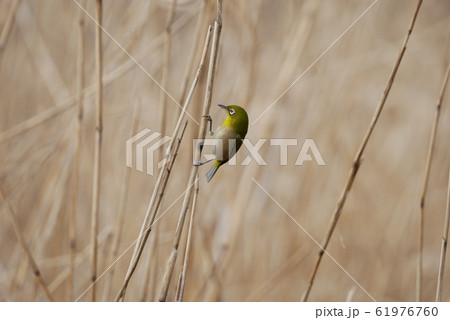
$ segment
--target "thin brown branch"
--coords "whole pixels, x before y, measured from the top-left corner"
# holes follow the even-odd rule
[[[151,301],[155,301],[157,294],[158,276],[157,278],[158,273],[159,251],[160,253],[159,245],[160,241],[161,233],[160,229],[156,229],[154,234],[154,238],[153,245],[154,249],[151,253],[153,257],[153,263],[151,267],[152,269],[152,278],[151,287],[150,285],[148,289],[150,292],[145,294],[150,294]]]
[[[174,148],[174,151],[171,159],[167,166],[166,170],[170,172],[172,170],[173,166],[174,163],[178,154],[178,151],[187,126],[188,120],[186,120],[182,129],[182,131],[180,135],[176,140],[177,142]],[[122,297],[117,296],[115,302],[119,301],[123,301],[124,297],[124,295],[120,296]],[[83,292],[80,296],[76,301],[77,301],[89,290],[92,285],[91,283],[91,286]],[[149,226],[147,230],[144,230],[144,233],[147,233],[153,226],[156,222]],[[108,267],[106,271],[104,273],[116,263],[119,259],[116,259],[114,263]],[[134,242],[138,242],[143,235],[141,234]],[[122,291],[123,287],[122,286],[120,293],[124,292],[126,291]],[[128,249],[123,253],[124,255],[125,253]]]
[[[435,146],[435,141],[440,117],[442,101],[444,96],[449,77],[450,67],[450,63],[447,68],[441,88],[436,106],[436,110],[431,132],[428,148],[425,167],[420,199],[420,212],[419,223],[418,246],[417,268],[416,275],[416,297],[417,301],[422,301],[422,271],[423,249],[424,210],[429,179],[430,168]]]
[[[181,144],[182,139],[184,135],[187,124],[187,120],[186,120],[182,129],[181,133],[179,137],[171,140],[176,141],[173,151],[170,155],[167,165],[162,168],[166,172],[166,176],[170,175],[177,156],[178,154],[178,150]],[[139,260],[142,254],[145,242],[143,242],[141,247],[137,248],[136,259],[135,264],[133,258],[133,257],[129,267],[129,269],[131,265],[132,271],[129,276],[126,276],[124,284],[116,297],[115,301],[123,301],[125,296],[126,289],[130,279],[136,268]],[[154,224],[154,216],[149,226],[141,232],[136,242],[142,241],[147,240],[150,233]],[[163,179],[162,191],[158,195],[159,204],[164,193],[165,188],[167,183],[167,179]],[[155,216],[157,212],[156,210]]]
[[[75,144],[75,149],[73,161],[72,176],[72,192],[70,213],[69,222],[69,244],[70,266],[70,272],[67,284],[67,300],[72,302],[73,296],[74,266],[75,264],[76,238],[76,215],[79,179],[80,146],[82,134],[81,130],[83,117],[83,97],[84,75],[84,38],[83,34],[84,30],[84,12],[79,8],[78,24],[77,37],[78,41],[77,46],[77,62],[76,66],[77,84],[77,129],[76,127],[77,132]],[[84,1],[80,4],[84,7]]]
[[[448,238],[450,219],[450,171],[449,169],[448,189],[445,220],[443,236],[442,237],[442,242],[440,259],[439,268],[437,288],[436,299],[437,303],[442,301],[442,295],[444,275],[445,268],[446,256]]]
[[[53,302],[54,300],[48,289],[47,285],[41,275],[41,273],[27,245],[21,229],[19,223],[17,216],[14,214],[13,210],[10,206],[9,202],[7,202],[6,198],[3,192],[2,188],[0,188],[0,197],[3,202],[4,207],[10,219],[15,233],[21,247],[22,247],[26,254],[28,261],[37,280],[44,292],[48,300]]]
[[[175,233],[171,253],[169,257],[164,275],[159,297],[159,301],[163,302],[166,301],[169,287],[173,272],[178,252],[178,248],[184,224],[184,222],[191,198],[193,189],[191,187],[195,182],[199,166],[193,165],[191,171],[187,186],[188,186],[188,190],[186,191],[183,203]],[[214,24],[214,32],[207,79],[207,84],[203,108],[203,114],[209,114],[214,84],[214,78],[215,74],[219,43],[222,26],[222,0],[217,0],[217,19]],[[207,124],[207,120],[204,116],[199,129],[198,138],[200,142],[205,139]],[[199,149],[194,160],[196,163],[200,162],[200,151]]]
[[[397,59],[379,103],[375,111],[374,115],[355,157],[347,180],[329,224],[326,234],[323,241],[316,261],[309,280],[308,285],[302,297],[302,301],[307,301],[313,284],[324,253],[328,246],[330,239],[341,215],[345,203],[354,181],[362,160],[363,153],[365,149],[385,104],[404,54],[420,8],[423,0],[418,0],[415,10]]]
[[[99,194],[100,190],[101,153],[102,137],[102,62],[102,32],[101,28],[102,22],[102,0],[97,0],[96,5],[97,20],[96,29],[95,54],[97,82],[97,101],[96,117],[95,140],[95,146],[93,184],[91,218],[91,280],[92,284],[91,291],[91,301],[95,301],[96,299],[97,264],[97,250],[98,245],[97,241],[98,227],[98,214],[100,198]]]
[[[141,296],[141,301],[144,302],[149,299],[148,294],[149,296],[150,287],[154,287],[156,280],[155,272],[157,268],[157,264],[158,254],[157,249],[159,232],[160,228],[156,228],[153,234],[153,241],[150,241],[150,246],[147,259],[146,264],[144,268],[145,274]],[[152,286],[149,285],[151,281]]]
[[[176,126],[175,127],[169,147],[169,151],[167,157],[167,161],[161,169],[151,197],[139,235],[139,239],[136,243],[129,267],[122,286],[115,300],[116,301],[123,301],[124,296],[129,282],[136,268],[146,242],[151,231],[151,227],[155,218],[164,193],[165,188],[170,175],[169,163],[173,163],[172,158],[174,161],[174,144],[180,130],[181,124],[194,92],[204,65],[209,45],[211,33],[211,27],[210,25],[206,36],[204,48],[197,72],[192,84],[187,98],[184,104],[182,113],[180,115]]]
[[[183,301],[185,285],[186,285],[186,278],[188,266],[189,264],[190,252],[192,240],[193,224],[196,210],[198,193],[199,193],[199,181],[198,174],[195,183],[191,212],[189,222],[189,226],[186,244],[184,259],[182,267],[179,278],[176,294],[176,300],[179,302]]]
[[[147,301],[148,291],[149,287],[148,283],[150,279],[150,275],[153,274],[152,289],[152,294],[154,297],[154,288],[156,285],[156,280],[157,258],[157,249],[159,233],[159,229],[157,228],[154,233],[154,237],[152,245],[149,251],[147,263],[146,274],[143,289],[141,301]],[[187,120],[186,120],[180,136],[177,140],[177,144],[176,146],[174,155],[168,171],[171,172],[173,164],[178,152],[182,139],[184,135],[187,124]],[[150,266],[153,259],[153,263],[154,261],[153,270]],[[154,224],[153,222],[150,229]]]
[[[436,301],[440,302],[442,299],[443,281],[444,277],[447,243],[449,229],[450,217],[450,169],[449,171],[449,177],[448,188],[447,201],[446,212],[442,242],[439,268],[438,281],[437,286]],[[444,81],[441,88],[440,94],[438,100],[437,105],[436,118],[439,112],[447,86],[449,78],[450,70],[450,62],[449,64],[446,73]]]

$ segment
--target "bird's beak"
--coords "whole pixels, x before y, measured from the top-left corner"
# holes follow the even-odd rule
[[[225,109],[223,110],[228,110],[227,106],[220,104],[218,104],[219,107]]]

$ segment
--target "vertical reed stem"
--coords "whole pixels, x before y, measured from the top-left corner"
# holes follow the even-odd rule
[[[193,188],[192,187],[196,181],[198,169],[198,166],[193,165],[191,171],[187,186],[187,190],[184,199],[177,226],[175,232],[172,249],[171,253],[169,257],[164,275],[159,297],[159,301],[163,302],[166,301],[169,287],[173,272],[178,252],[178,248],[185,219],[191,198]],[[213,37],[212,48],[209,65],[207,81],[207,91],[206,89],[203,109],[203,114],[209,114],[214,83],[214,76],[215,74],[219,43],[222,26],[222,0],[217,0],[217,18],[214,24],[214,33]],[[200,141],[205,139],[207,125],[207,121],[205,117],[203,117],[199,130],[198,139]],[[200,152],[198,152],[194,160],[196,163],[200,162]]]
[[[12,223],[14,231],[19,242],[19,243],[25,252],[29,263],[37,280],[39,284],[43,290],[46,296],[49,301],[54,302],[54,299],[50,293],[46,284],[41,275],[41,273],[27,245],[21,229],[20,228],[18,219],[7,201],[2,189],[0,187],[0,197],[3,202],[5,210],[7,213]]]
[[[77,64],[76,66],[77,82],[76,102],[77,106],[77,132],[75,150],[73,162],[72,181],[72,190],[71,205],[69,223],[69,244],[70,266],[67,287],[67,300],[72,302],[73,296],[74,268],[75,264],[76,238],[76,215],[78,191],[79,179],[80,146],[81,142],[81,131],[83,116],[83,107],[84,67],[84,12],[79,8],[77,38]],[[83,8],[85,4],[83,0],[80,4]]]
[[[442,238],[442,242],[440,259],[438,279],[437,288],[436,299],[437,303],[442,301],[442,295],[444,275],[446,257],[447,243],[449,230],[450,218],[450,171],[449,169],[448,189],[447,200],[445,220],[444,226],[444,230]]]
[[[92,284],[91,293],[91,301],[96,301],[97,261],[97,243],[98,223],[98,219],[100,183],[101,159],[102,131],[103,127],[102,118],[102,32],[101,28],[102,22],[102,0],[97,0],[96,5],[97,18],[96,31],[95,54],[97,81],[97,103],[96,116],[95,139],[95,156],[94,163],[93,186],[91,220],[91,280]]]
[[[192,240],[192,235],[193,225],[196,208],[199,189],[199,185],[198,174],[195,183],[195,188],[192,201],[192,205],[189,223],[188,235],[187,238],[184,259],[182,269],[180,273],[179,280],[177,288],[176,297],[177,302],[183,301],[184,291],[186,283],[186,278],[190,255],[190,251]]]
[[[414,26],[419,10],[423,0],[418,0],[412,19],[395,64],[385,88],[380,101],[376,109],[373,117],[354,159],[353,164],[343,190],[339,199],[335,210],[330,221],[326,234],[324,238],[316,261],[309,280],[308,285],[302,297],[301,301],[307,301],[313,284],[324,253],[328,246],[331,237],[341,215],[343,207],[350,191],[362,160],[362,156],[376,124],[382,111],[398,70],[400,64],[406,50],[407,44]]]
[[[194,79],[175,128],[169,145],[166,164],[161,169],[150,200],[141,229],[138,240],[136,243],[133,254],[123,284],[116,297],[115,301],[123,301],[128,284],[136,268],[139,261],[146,242],[151,231],[151,227],[156,216],[160,204],[170,175],[169,164],[172,160],[174,156],[174,145],[180,129],[181,124],[194,92],[204,65],[209,45],[211,33],[211,26],[209,26],[205,41],[202,55],[196,75]]]
[[[436,106],[436,110],[431,132],[428,148],[425,167],[420,199],[420,212],[419,223],[418,246],[417,268],[416,275],[416,301],[422,301],[422,271],[423,249],[423,242],[424,234],[423,236],[424,222],[424,210],[430,170],[433,152],[434,152],[435,142],[441,111],[441,107],[443,98],[449,77],[450,69],[450,64],[449,62],[440,91]]]

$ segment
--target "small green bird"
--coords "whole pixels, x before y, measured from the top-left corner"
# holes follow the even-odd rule
[[[209,115],[205,115],[210,123],[210,132],[215,140],[212,151],[216,156],[212,168],[206,173],[207,181],[209,182],[220,167],[231,159],[240,148],[247,133],[248,129],[248,121],[249,123],[247,112],[242,107],[235,105],[231,105],[227,106],[219,104],[218,106],[226,110],[227,116],[220,126],[213,133],[211,130],[212,124],[212,120]]]

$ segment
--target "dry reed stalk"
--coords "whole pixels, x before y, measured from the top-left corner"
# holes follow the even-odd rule
[[[79,175],[80,149],[82,133],[81,131],[83,116],[83,97],[84,75],[84,38],[83,34],[84,30],[84,12],[79,8],[77,39],[77,62],[76,66],[77,88],[76,96],[77,96],[77,130],[76,142],[73,161],[72,178],[72,193],[69,223],[69,244],[70,266],[70,273],[67,284],[67,300],[72,302],[73,296],[73,290],[74,270],[76,243],[76,204],[78,195]],[[84,7],[84,1],[80,3]]]
[[[119,253],[119,247],[121,240],[125,217],[126,207],[128,196],[128,190],[130,179],[130,168],[126,167],[124,169],[120,192],[117,217],[116,224],[115,222],[116,229],[113,234],[111,251],[109,255],[110,259],[106,266],[112,265]],[[134,109],[133,122],[130,134],[130,136],[134,136],[137,132],[140,116],[142,105],[141,101],[139,101]],[[103,301],[108,301],[109,297],[111,294],[111,288],[114,277],[115,272],[115,268],[112,267],[106,280],[104,290]]]
[[[138,237],[136,241],[135,251],[131,260],[128,271],[123,284],[118,294],[115,299],[115,302],[124,301],[126,290],[130,279],[136,269],[139,260],[142,254],[145,242],[142,243],[142,246],[138,247],[139,241],[146,241],[151,231],[154,224],[154,219],[156,215],[157,210],[154,212],[155,216],[152,216],[151,223],[146,229],[142,230]],[[169,146],[170,153],[168,153],[168,160],[162,169],[166,172],[165,176],[160,174],[159,179],[162,175],[163,184],[161,188],[161,192],[157,195],[159,196],[158,200],[159,204],[163,196],[167,181],[168,180],[163,178],[168,176],[172,170],[174,163],[176,159],[181,142],[184,135],[187,124],[187,120],[186,120],[183,128],[181,133],[179,137],[173,136],[172,141],[176,140],[176,144],[172,151]],[[136,254],[135,260],[133,260],[135,252]]]
[[[11,29],[17,9],[20,3],[20,0],[14,0],[7,15],[5,23],[0,36],[0,52],[3,50],[7,42]]]
[[[215,294],[221,290],[222,281],[214,281],[209,285],[210,279],[223,279],[223,271],[228,271],[232,269],[229,266],[235,251],[239,236],[242,232],[243,224],[242,222],[245,216],[244,212],[248,207],[248,194],[253,192],[251,184],[245,185],[240,185],[240,192],[236,195],[229,194],[233,199],[233,204],[231,212],[228,241],[226,244],[226,250],[220,250],[220,258],[214,261],[206,281],[194,296],[194,301],[199,300],[201,294],[205,291],[203,300],[210,301],[216,301],[213,295],[208,296],[208,292]],[[235,11],[242,13],[241,19],[249,25],[249,32],[251,36],[247,44],[248,50],[251,50],[250,59],[247,64],[248,68],[246,73],[248,76],[244,98],[242,105],[248,106],[254,97],[255,88],[257,83],[256,74],[260,54],[259,51],[260,46],[258,40],[258,26],[261,7],[250,5],[245,1],[241,2],[230,2],[230,6],[235,7]],[[240,177],[241,181],[249,180],[252,177],[257,177],[261,170],[261,166],[250,166],[243,172],[244,176]],[[228,194],[233,189],[236,182],[230,180],[227,187],[224,184],[224,190],[228,190]],[[298,53],[300,49],[293,44],[289,48],[293,51]],[[270,133],[266,128],[260,128],[260,132]],[[301,37],[305,37],[306,32],[300,32]],[[303,22],[304,18],[297,20]],[[292,72],[292,68],[289,68],[289,72]],[[298,30],[294,25],[292,28]],[[280,84],[279,80],[274,82]],[[207,286],[214,287],[213,290]],[[253,12],[254,17],[250,16]],[[289,37],[297,39],[297,37]]]
[[[98,214],[100,198],[99,194],[100,190],[101,153],[102,137],[102,85],[102,32],[101,28],[102,22],[102,0],[96,0],[96,15],[97,21],[95,39],[95,54],[97,83],[97,91],[96,102],[97,106],[96,111],[95,142],[94,168],[93,179],[92,201],[91,214],[91,281],[92,285],[91,290],[91,301],[95,302],[96,296],[97,266],[97,250],[98,245],[97,241],[98,225]]]
[[[63,162],[59,173],[50,175],[41,185],[43,190],[46,190],[49,185],[55,192],[44,192],[40,198],[38,203],[35,203],[35,208],[41,208],[45,213],[45,217],[41,217],[36,221],[32,221],[37,212],[29,217],[27,225],[32,225],[28,249],[34,252],[34,256],[43,256],[45,248],[52,244],[49,240],[53,232],[58,229],[55,225],[58,218],[65,211],[61,206],[66,201],[64,192],[68,189],[66,185],[69,178],[71,161],[69,156],[66,161]],[[12,284],[17,285],[12,288],[21,286],[25,278],[27,272],[28,262],[26,258],[24,258],[13,277]],[[14,261],[21,257],[20,253],[20,249],[14,251],[15,254],[9,260]],[[50,152],[54,152],[59,146],[53,146]],[[62,149],[63,155],[67,155],[66,150]],[[65,140],[64,146],[70,140]]]
[[[179,148],[187,126],[188,121],[186,120],[183,127],[180,135],[176,139],[176,144],[174,148],[173,155],[172,153],[171,158],[166,167],[167,172],[171,172],[176,158],[177,157]],[[115,302],[124,300],[124,293],[126,292],[126,288],[125,286],[125,291],[123,285],[119,293],[120,295],[121,296],[118,295],[115,300]],[[76,301],[77,301],[92,287],[92,283],[91,286],[86,289],[79,297]],[[120,258],[119,256],[119,258],[115,260],[113,264],[107,268],[107,269],[102,275],[106,273]],[[154,224],[154,223],[151,224],[144,232],[150,231]],[[132,243],[136,242],[137,243],[142,235],[142,234]],[[142,251],[140,251],[139,258],[142,253]],[[121,255],[125,254],[125,253],[128,249],[127,250]],[[148,237],[149,233],[148,232],[147,237]]]
[[[156,228],[153,234],[153,241],[150,240],[150,247],[148,251],[148,255],[146,263],[144,267],[145,273],[141,295],[141,301],[144,302],[148,300],[148,295],[150,288],[150,281],[153,280],[152,283],[153,285],[156,281],[156,277],[151,278],[153,274],[155,277],[155,271],[157,263],[158,255],[157,248],[159,228]],[[154,266],[151,262],[155,262]]]
[[[192,241],[192,234],[194,218],[196,210],[197,205],[197,201],[199,190],[199,179],[197,173],[194,189],[194,193],[192,199],[192,205],[190,217],[189,222],[189,227],[187,237],[185,250],[184,259],[182,267],[180,274],[176,292],[176,301],[179,302],[183,301],[184,292],[186,281],[187,270],[189,262],[191,245]]]
[[[436,299],[437,303],[442,301],[442,295],[444,275],[446,256],[448,236],[449,231],[450,217],[450,171],[449,169],[448,190],[447,197],[446,212],[444,226],[444,230],[442,238],[442,242],[440,260],[437,286]]]
[[[157,227],[154,233],[154,240],[153,238],[152,246],[149,251],[146,276],[146,281],[143,283],[145,284],[143,289],[142,300],[147,302],[148,290],[149,288],[152,296],[152,297],[156,296],[157,273],[158,267],[158,249],[159,237],[160,231]],[[176,156],[186,129],[187,119],[181,133],[178,139],[173,160],[174,161]],[[151,288],[148,284],[151,275],[153,276]],[[150,262],[154,262],[152,268],[150,266]],[[170,171],[173,165],[173,161],[170,167]]]
[[[418,234],[418,255],[417,260],[416,283],[416,301],[422,301],[422,270],[423,248],[423,238],[424,210],[427,190],[428,186],[431,163],[435,145],[435,141],[440,117],[442,102],[449,76],[450,68],[450,64],[449,64],[446,71],[436,106],[436,110],[431,132],[428,148],[425,167],[420,199],[419,233]]]
[[[149,286],[149,292],[151,299],[151,301],[155,301],[157,296],[158,272],[159,251],[160,233],[161,233],[160,229],[156,229],[154,235],[154,239],[153,243],[154,249],[152,252],[153,257],[154,257],[153,261],[152,270],[152,279],[151,286]],[[148,294],[146,291],[146,295]]]
[[[192,190],[191,186],[195,183],[199,167],[193,164],[187,185],[188,189],[185,194],[177,226],[175,232],[172,249],[167,263],[159,296],[159,301],[163,302],[167,300],[167,295],[178,252],[178,248],[186,214],[188,209],[192,194]],[[212,45],[212,49],[210,57],[207,80],[207,84],[204,101],[203,110],[204,115],[209,114],[210,107],[211,103],[215,72],[218,53],[218,48],[222,26],[222,0],[217,0],[217,18],[214,24],[214,31]],[[202,141],[205,139],[207,126],[207,119],[203,116],[199,130],[198,137],[198,141]],[[201,158],[200,150],[198,150],[193,163],[199,163]]]
[[[398,56],[383,93],[380,101],[375,111],[374,115],[355,157],[347,180],[329,224],[326,234],[321,246],[318,257],[316,261],[309,280],[308,285],[302,297],[302,301],[307,301],[319,267],[322,260],[323,255],[327,248],[334,230],[341,215],[343,207],[351,189],[362,160],[363,153],[365,149],[384,106],[390,91],[407,46],[408,41],[412,32],[417,16],[423,0],[418,0],[409,26]]]
[[[184,104],[182,112],[179,117],[170,141],[170,145],[169,145],[166,164],[161,169],[150,200],[141,229],[138,240],[136,243],[132,257],[122,286],[115,300],[116,301],[123,300],[128,284],[136,268],[147,239],[151,231],[151,227],[155,218],[164,193],[165,188],[170,175],[168,164],[174,160],[174,144],[181,126],[181,124],[194,92],[204,65],[209,45],[211,33],[211,26],[209,26],[206,37],[202,55],[196,75],[193,81],[188,95]]]
[[[436,301],[440,302],[442,299],[442,286],[444,275],[444,270],[446,255],[447,243],[449,227],[450,211],[450,169],[449,171],[449,179],[447,201],[447,206],[444,227],[444,231],[442,239],[442,243],[440,259],[437,289],[436,297]],[[436,125],[433,125],[433,129],[437,124],[439,115],[442,103],[447,86],[449,78],[450,70],[450,63],[449,63],[440,92],[436,107],[436,116],[435,121]],[[437,135],[434,131],[433,136]]]
[[[12,209],[3,192],[2,188],[0,188],[0,197],[3,202],[5,210],[10,218],[15,233],[20,245],[26,253],[27,259],[37,280],[44,292],[48,300],[52,302],[55,301],[50,293],[46,284],[44,280],[41,275],[41,273],[27,245],[21,229],[19,225],[18,217],[14,213]]]

